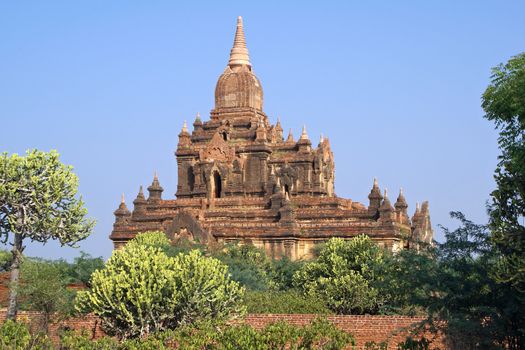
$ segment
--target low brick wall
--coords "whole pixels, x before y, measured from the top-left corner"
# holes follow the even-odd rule
[[[340,329],[348,332],[352,334],[356,340],[356,349],[364,349],[364,345],[368,342],[375,341],[377,344],[383,341],[387,341],[389,345],[388,349],[397,349],[397,344],[405,339],[412,329],[425,318],[421,317],[394,316],[345,315],[343,316],[328,316],[327,319],[332,322]],[[61,329],[69,329],[84,332],[92,338],[98,338],[104,336],[104,332],[100,329],[100,321],[97,317],[90,315],[80,318],[74,318],[51,324],[49,330],[52,340],[58,342],[58,334]],[[249,314],[240,322],[244,322],[258,329],[262,328],[267,325],[279,321],[285,321],[291,324],[299,326],[305,325],[311,322],[318,315],[310,314]],[[42,316],[37,312],[21,311],[18,315],[18,319],[31,325],[34,330],[38,330],[41,325]],[[3,321],[7,312],[3,308],[0,312],[0,320]],[[444,349],[443,344],[435,342],[435,346]]]

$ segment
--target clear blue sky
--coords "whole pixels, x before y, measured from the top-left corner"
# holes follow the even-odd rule
[[[80,189],[92,217],[99,221],[92,236],[79,244],[81,249],[94,255],[108,257],[113,247],[108,239],[121,193],[125,193],[129,207],[140,185],[150,185],[154,171],[158,171],[165,198],[173,198],[177,186],[175,154],[177,136],[185,119],[191,124],[197,111],[206,119],[213,106],[214,86],[227,61],[234,34],[236,17],[242,14],[252,63],[265,91],[265,110],[273,122],[280,116],[284,129],[292,128],[297,138],[304,123],[315,143],[322,132],[330,138],[336,161],[336,194],[366,204],[373,177],[377,175],[381,187],[388,187],[393,198],[403,186],[412,214],[416,201],[429,200],[432,218],[438,240],[443,236],[437,225],[454,226],[447,212],[459,209],[475,222],[487,222],[485,205],[494,186],[492,176],[498,152],[494,127],[484,119],[479,98],[489,82],[490,68],[525,50],[525,1],[288,1],[235,2],[105,1],[4,1],[0,3],[0,151],[23,153],[27,148],[58,149],[65,163],[73,165],[80,178]],[[29,243],[27,254],[52,258],[77,256],[79,250]]]

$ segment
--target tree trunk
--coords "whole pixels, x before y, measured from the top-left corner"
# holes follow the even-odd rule
[[[12,252],[13,257],[11,265],[11,273],[9,291],[9,303],[7,312],[6,319],[11,320],[16,320],[17,313],[18,309],[17,296],[18,292],[20,271],[20,265],[22,257],[23,246],[22,245],[22,236],[19,234],[15,234],[13,247]]]

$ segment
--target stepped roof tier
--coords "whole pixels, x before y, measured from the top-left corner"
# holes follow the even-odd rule
[[[176,154],[178,169],[178,181],[176,199],[162,199],[163,189],[156,174],[151,185],[147,188],[149,195],[146,200],[141,187],[131,213],[123,201],[115,213],[116,219],[110,238],[117,249],[138,233],[150,230],[162,230],[174,241],[184,238],[205,244],[235,242],[250,243],[265,249],[268,255],[278,258],[285,255],[292,259],[311,257],[314,246],[333,237],[351,238],[359,234],[366,234],[382,245],[392,250],[410,248],[414,241],[432,242],[433,235],[427,201],[418,209],[411,219],[407,212],[408,206],[402,191],[393,207],[386,193],[382,195],[377,180],[373,183],[368,206],[338,197],[334,194],[335,168],[334,158],[328,137],[322,137],[317,147],[313,147],[305,127],[296,142],[291,132],[285,140],[280,121],[272,125],[263,110],[263,94],[262,85],[252,69],[245,38],[242,18],[239,16],[233,46],[226,69],[218,80],[215,92],[215,106],[208,121],[202,121],[200,115],[196,116],[191,134],[185,121],[179,136]]]

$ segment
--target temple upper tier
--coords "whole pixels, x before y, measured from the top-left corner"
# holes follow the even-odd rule
[[[162,200],[163,190],[156,175],[148,189],[149,195],[146,199],[141,188],[134,202],[134,210],[130,212],[123,201],[115,212],[116,220],[110,237],[117,248],[140,232],[151,230],[162,230],[175,242],[182,238],[206,244],[237,241],[252,244],[265,249],[269,256],[278,257],[285,255],[293,259],[309,257],[315,245],[333,237],[351,238],[359,234],[366,234],[381,244],[393,250],[409,248],[419,241],[430,243],[433,235],[427,201],[417,208],[411,219],[407,212],[408,206],[401,190],[393,207],[386,192],[382,195],[376,180],[370,193],[368,206],[338,197],[334,194],[335,169],[334,158],[328,138],[323,138],[313,147],[305,127],[297,141],[290,132],[285,140],[279,119],[273,126],[263,110],[263,88],[252,67],[246,43],[242,19],[239,17],[229,60],[225,70],[218,80],[215,91],[215,105],[208,120],[203,122],[197,113],[191,134],[185,122],[180,133],[176,153],[178,172],[176,199]]]

